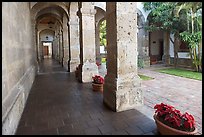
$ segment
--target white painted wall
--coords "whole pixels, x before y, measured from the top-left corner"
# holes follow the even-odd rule
[[[190,52],[178,52],[178,57],[180,58],[184,58],[189,59],[190,58],[189,53]],[[170,57],[174,57],[174,46],[172,42],[170,41],[169,40],[170,44]],[[172,33],[170,36],[172,39],[173,41],[174,39],[174,37]]]
[[[163,32],[161,31],[155,31],[151,33],[150,40],[150,46],[151,50],[150,48],[151,54],[152,55],[159,55],[159,48],[160,44],[159,46],[159,40],[162,39],[163,39]],[[156,43],[153,43],[154,40]]]
[[[49,34],[41,34],[40,36],[40,40],[43,41],[53,41],[53,35]],[[46,38],[47,36],[48,38],[49,39]]]

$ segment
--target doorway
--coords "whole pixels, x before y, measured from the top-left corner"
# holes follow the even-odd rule
[[[164,53],[163,39],[162,39],[160,40],[159,41],[159,55],[158,60],[161,61],[162,61],[162,57]]]
[[[43,57],[46,58],[51,58],[52,56],[52,42],[43,42]]]

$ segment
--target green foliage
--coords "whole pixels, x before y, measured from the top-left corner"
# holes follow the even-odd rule
[[[141,68],[139,69],[144,68],[144,60],[143,59],[138,57],[138,61],[137,62],[138,68]]]
[[[105,20],[101,22],[100,27],[100,45],[106,46],[107,45],[106,36],[106,20]]]
[[[180,35],[183,41],[187,43],[189,43],[187,44],[191,47],[189,48],[196,48],[196,45],[199,45],[199,43],[202,39],[202,35],[201,31],[194,33],[192,33],[185,31],[181,33],[180,34]]]
[[[190,51],[189,53],[193,64],[194,64],[197,71],[200,71],[202,66],[201,60],[202,54],[201,49],[202,43],[201,45],[202,35],[201,31],[202,29],[202,2],[145,2],[143,3],[144,7],[144,10],[151,10],[149,19],[150,23],[148,27],[147,25],[145,28],[150,31],[161,30],[170,32],[175,34],[175,38],[180,39],[188,43],[189,49],[190,47]],[[177,49],[178,43],[174,43],[175,49]],[[174,50],[176,56],[177,52],[178,51]],[[176,34],[181,33],[178,35]]]
[[[144,2],[144,10],[151,10],[150,15],[150,16],[149,20],[151,24],[147,27],[144,27],[150,31],[159,30],[169,31],[173,33],[177,31],[180,31],[185,30],[185,25],[183,24],[187,23],[181,18],[181,19],[177,16],[175,14],[175,8],[177,5],[177,3],[175,1],[174,3],[170,2]]]
[[[150,80],[154,79],[154,78],[144,75],[140,74],[138,74],[141,80]]]
[[[101,61],[102,63],[106,63],[106,58],[102,58]]]

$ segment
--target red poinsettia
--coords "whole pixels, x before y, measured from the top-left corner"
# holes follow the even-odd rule
[[[98,84],[104,84],[104,78],[103,77],[99,75],[94,75],[96,76],[92,77],[93,81],[93,83]]]
[[[186,112],[183,114],[178,110],[173,107],[173,106],[162,103],[160,104],[156,104],[153,108],[157,110],[155,112],[157,116],[161,121],[162,122],[167,125],[180,130],[187,131],[191,131],[195,129],[195,121],[193,116]]]

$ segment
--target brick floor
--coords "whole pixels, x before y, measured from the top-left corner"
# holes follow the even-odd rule
[[[151,67],[147,69],[140,69],[138,72],[147,76],[153,77],[155,79],[146,81],[142,81],[142,86],[144,95],[144,99],[145,103],[144,104],[147,108],[153,112],[154,112],[153,107],[155,104],[163,102],[171,105],[178,109],[182,112],[187,112],[193,115],[195,119],[197,128],[198,128],[198,134],[202,134],[202,81],[181,77],[175,76],[157,72],[153,70],[164,68],[163,66],[159,66],[157,67]]]
[[[56,62],[45,60],[44,65],[42,64],[41,68],[39,71],[39,75],[37,75],[31,90],[23,113],[17,130],[16,135],[84,135],[128,135],[155,134],[156,126],[154,121],[135,109],[130,110],[116,113],[106,107],[103,103],[103,95],[99,92],[93,92],[92,90],[91,83],[78,83],[75,77],[74,73],[68,73]]]
[[[195,119],[196,123],[196,127],[198,128],[198,134],[202,134],[202,81],[195,80],[187,78],[175,76],[157,72],[155,71],[156,69],[167,68],[162,64],[158,64],[160,65],[151,65],[151,67],[143,69],[138,69],[138,73],[154,78],[153,80],[143,81],[142,82],[142,86],[144,98],[144,106],[140,107],[137,107],[137,111],[138,110],[146,116],[152,119],[153,119],[154,109],[153,110],[154,105],[162,102],[165,103],[172,105],[177,109],[179,109],[182,113],[187,112],[193,115]],[[106,68],[104,64],[101,64],[104,66],[100,66],[100,68],[104,68],[99,71],[103,77],[106,73]],[[151,134],[153,133],[149,133],[147,134]],[[170,68],[172,67],[167,67]]]

